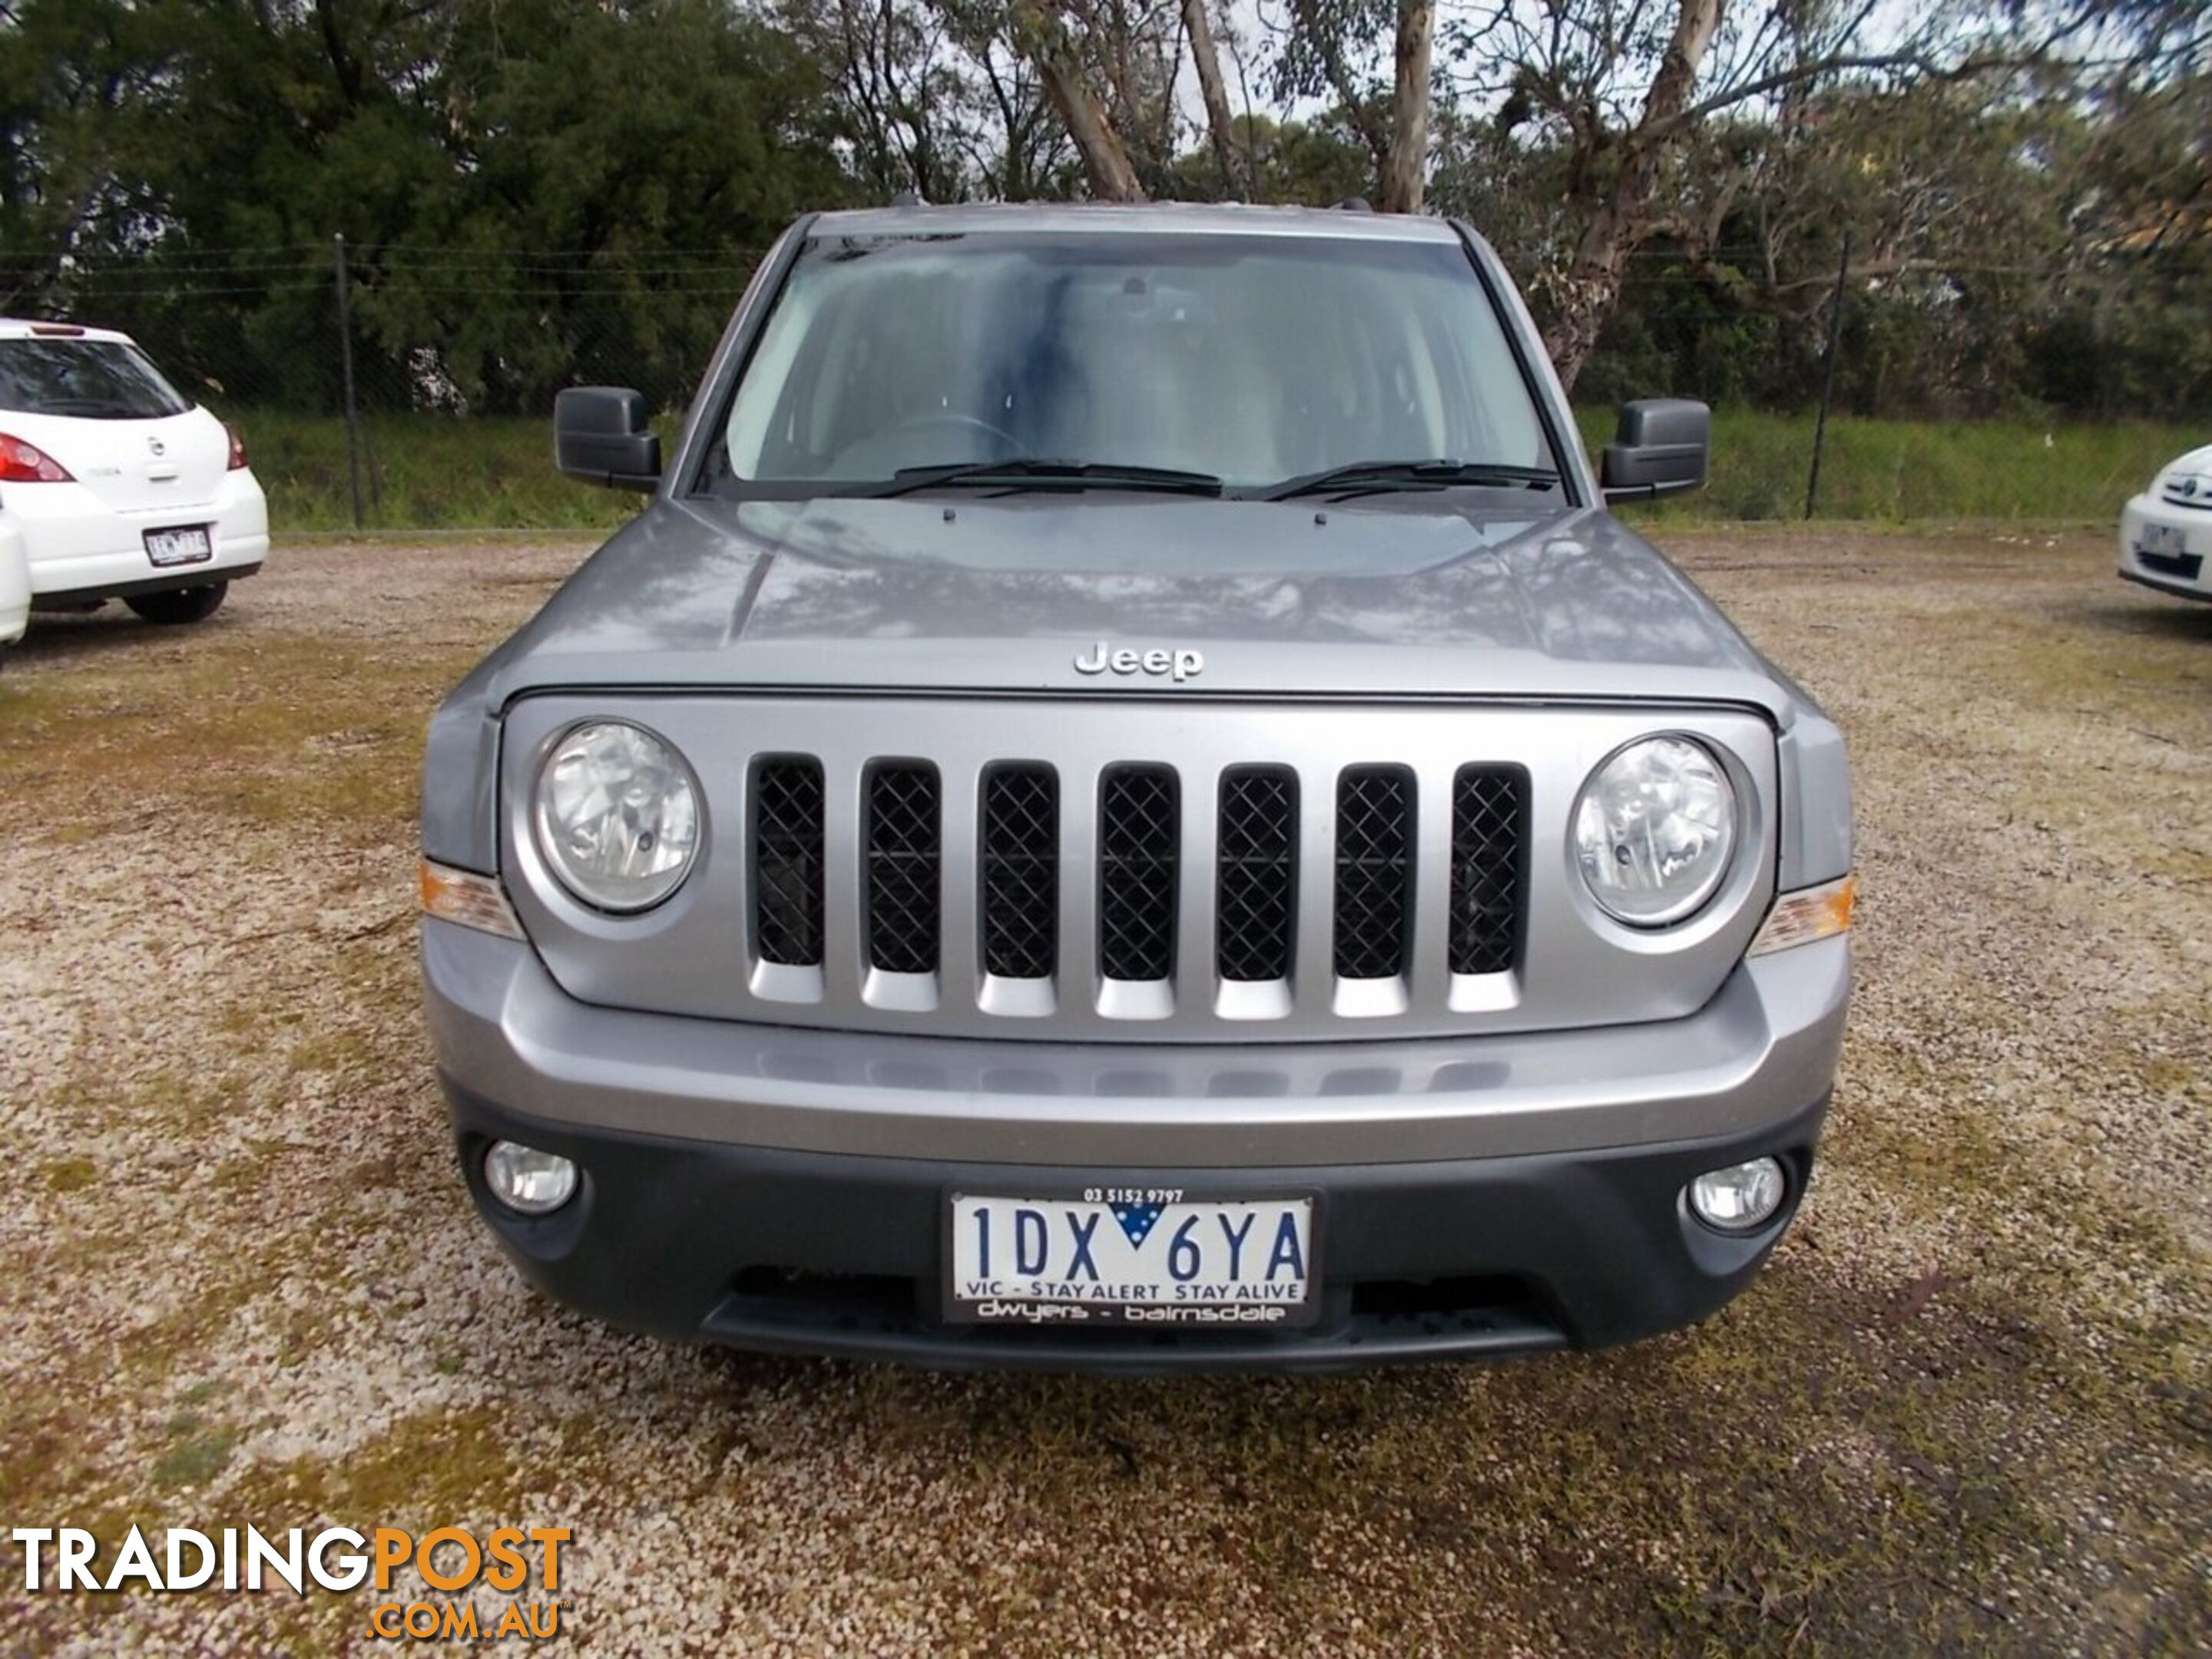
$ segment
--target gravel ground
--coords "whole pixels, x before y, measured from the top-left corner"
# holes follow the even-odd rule
[[[2122,586],[2102,536],[1771,530],[1676,534],[1682,562],[1846,726],[1860,780],[1861,979],[1825,1170],[1800,1224],[1753,1291],[1700,1329],[1610,1354],[1313,1381],[957,1377],[675,1349],[611,1333],[532,1299],[474,1224],[451,1167],[413,984],[410,817],[422,725],[437,695],[574,566],[579,547],[507,542],[293,548],[199,630],[155,631],[119,614],[42,624],[0,673],[0,751],[10,827],[0,863],[0,1525],[307,1526],[564,1525],[562,1637],[588,1651],[1711,1652],[2197,1652],[2212,1644],[2212,612]],[[23,1595],[15,1546],[0,1544],[0,1650],[98,1652],[369,1648],[366,1595]]]

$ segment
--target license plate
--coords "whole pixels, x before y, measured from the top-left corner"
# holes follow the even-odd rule
[[[2185,550],[2185,535],[2181,526],[2156,524],[2148,524],[2142,526],[2136,545],[2138,553],[2163,557],[2179,557]]]
[[[151,563],[159,568],[206,562],[212,557],[211,538],[207,526],[149,530],[143,533],[145,550]]]
[[[1193,1194],[1180,1188],[1091,1188],[1058,1196],[951,1195],[948,1202],[947,1318],[960,1322],[1030,1324],[1066,1328],[1133,1327],[1152,1329],[1260,1329],[1310,1324],[1316,1316],[1315,1206],[1311,1195],[1256,1200]]]

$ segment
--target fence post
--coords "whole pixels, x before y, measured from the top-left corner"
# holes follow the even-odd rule
[[[1833,393],[1851,241],[1851,227],[1845,225],[1831,314],[1823,385],[1814,438],[1803,517],[1809,521],[1815,515],[1825,435]]]
[[[363,507],[359,453],[359,417],[356,399],[349,318],[349,293],[345,240],[342,233],[334,235],[335,274],[352,515],[356,531],[363,527]]]

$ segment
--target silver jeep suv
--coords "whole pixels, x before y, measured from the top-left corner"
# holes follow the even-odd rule
[[[534,1285],[604,1319],[677,1338],[923,1363],[1091,1368],[1319,1367],[1603,1345],[1697,1320],[1742,1289],[1789,1224],[1809,1176],[1845,1016],[1851,890],[1847,766],[1836,726],[1607,507],[1703,481],[1706,411],[1674,399],[1630,404],[1594,472],[1525,311],[1492,251],[1465,226],[1346,210],[953,207],[823,214],[789,230],[743,298],[666,465],[637,393],[599,386],[562,394],[556,448],[565,472],[652,494],[649,506],[453,693],[432,722],[424,773],[422,971],[463,1174],[483,1218]]]

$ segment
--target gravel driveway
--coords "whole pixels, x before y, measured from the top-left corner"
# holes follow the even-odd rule
[[[579,546],[497,542],[291,547],[201,629],[154,630],[121,615],[42,623],[0,672],[0,1525],[261,1527],[564,1525],[562,1640],[591,1651],[1077,1652],[2203,1651],[2212,1637],[2212,612],[2122,586],[2104,536],[1773,530],[1673,534],[1683,562],[1836,714],[1855,746],[1863,890],[1860,984],[1825,1167],[1802,1222],[1753,1291],[1704,1328],[1609,1354],[1314,1382],[948,1376],[672,1349],[600,1329],[531,1298],[473,1221],[452,1167],[414,988],[411,815],[422,727],[434,698],[575,564]],[[0,1650],[323,1650],[368,1643],[365,1595],[24,1595],[17,1547],[0,1542]]]

